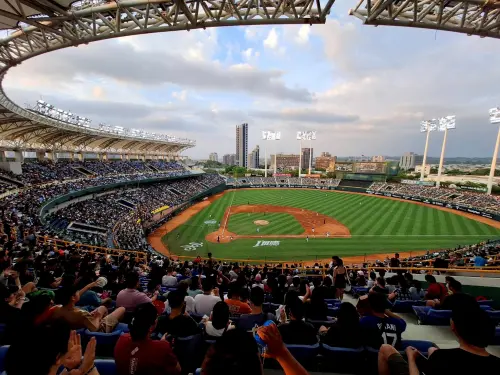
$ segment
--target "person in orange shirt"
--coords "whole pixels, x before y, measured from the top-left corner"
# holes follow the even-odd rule
[[[241,289],[243,288],[241,284],[237,283],[232,283],[229,287],[228,294],[228,298],[225,302],[228,304],[231,316],[235,316],[238,317],[243,314],[250,314],[252,311],[248,303],[240,301]]]

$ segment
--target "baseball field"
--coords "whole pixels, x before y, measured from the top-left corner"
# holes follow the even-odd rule
[[[163,246],[153,245],[157,250],[171,254],[188,256],[205,255],[210,251],[218,258],[282,260],[291,261],[325,259],[333,255],[346,256],[358,256],[396,252],[411,252],[449,248],[500,237],[500,224],[470,215],[456,213],[419,204],[364,195],[330,191],[294,189],[247,189],[228,191],[192,207],[170,221],[153,234]]]

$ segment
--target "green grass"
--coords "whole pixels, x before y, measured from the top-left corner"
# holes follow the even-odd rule
[[[242,235],[289,235],[301,234],[304,232],[304,228],[300,224],[294,217],[295,216],[285,213],[268,213],[264,215],[264,213],[240,213],[231,215],[228,224],[228,230],[231,232]],[[269,224],[264,226],[253,224],[257,220],[265,220],[269,222]],[[259,228],[259,232],[257,232],[257,228]]]
[[[293,260],[325,259],[333,255],[350,256],[398,251],[406,251],[453,248],[458,245],[471,244],[487,239],[500,238],[500,231],[488,225],[451,213],[402,201],[389,200],[366,195],[294,189],[270,189],[268,190],[244,190],[229,192],[163,238],[172,253],[189,256],[205,255],[210,251],[218,258]],[[212,219],[222,222],[225,210],[231,205],[242,205],[245,204],[270,204],[308,209],[332,217],[348,227],[351,233],[352,238],[334,238],[316,237],[309,240],[288,238],[284,239],[274,238],[279,241],[279,246],[257,246],[257,239],[241,239],[225,244],[208,243],[205,239],[205,235],[217,229],[217,225],[208,225],[203,222]],[[199,247],[181,247],[193,243],[204,244]]]

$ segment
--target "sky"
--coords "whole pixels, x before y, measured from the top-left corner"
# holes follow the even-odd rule
[[[423,120],[455,114],[457,129],[449,132],[446,157],[491,157],[499,127],[489,124],[488,109],[500,105],[500,57],[497,40],[446,32],[395,27],[361,25],[361,21],[348,15],[348,9],[355,6],[355,0],[336,1],[325,25],[289,25],[216,28],[143,35],[103,41],[57,51],[31,59],[10,70],[4,82],[7,95],[22,107],[42,99],[58,107],[92,119],[92,124],[105,123],[195,139],[197,146],[183,153],[195,159],[208,158],[209,153],[235,153],[235,125],[249,123],[249,152],[258,144],[262,151],[267,145],[260,139],[262,130],[282,131],[282,140],[268,143],[267,152],[299,153],[299,142],[294,139],[297,130],[316,130],[318,139],[313,142],[314,155],[324,151],[340,156],[363,155],[400,155],[405,152],[423,153],[426,135],[419,133],[419,123]],[[435,132],[430,137],[429,156],[439,156],[443,134]]]

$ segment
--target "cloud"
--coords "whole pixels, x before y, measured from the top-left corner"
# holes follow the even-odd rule
[[[336,123],[351,123],[359,120],[359,116],[355,115],[345,115],[327,112],[324,112],[313,109],[294,109],[289,108],[278,111],[271,111],[255,110],[248,113],[252,116],[267,119],[276,119],[303,123],[330,124],[332,125]]]
[[[268,36],[267,37],[263,42],[264,47],[272,49],[277,49],[278,45],[278,35],[275,28],[272,28],[269,32]]]
[[[187,97],[187,91],[185,90],[183,90],[179,92],[174,92],[172,93],[172,97],[177,99],[181,101],[185,101]]]
[[[309,41],[310,27],[310,26],[305,24],[300,27],[296,36],[295,41],[300,44],[305,44]]]

